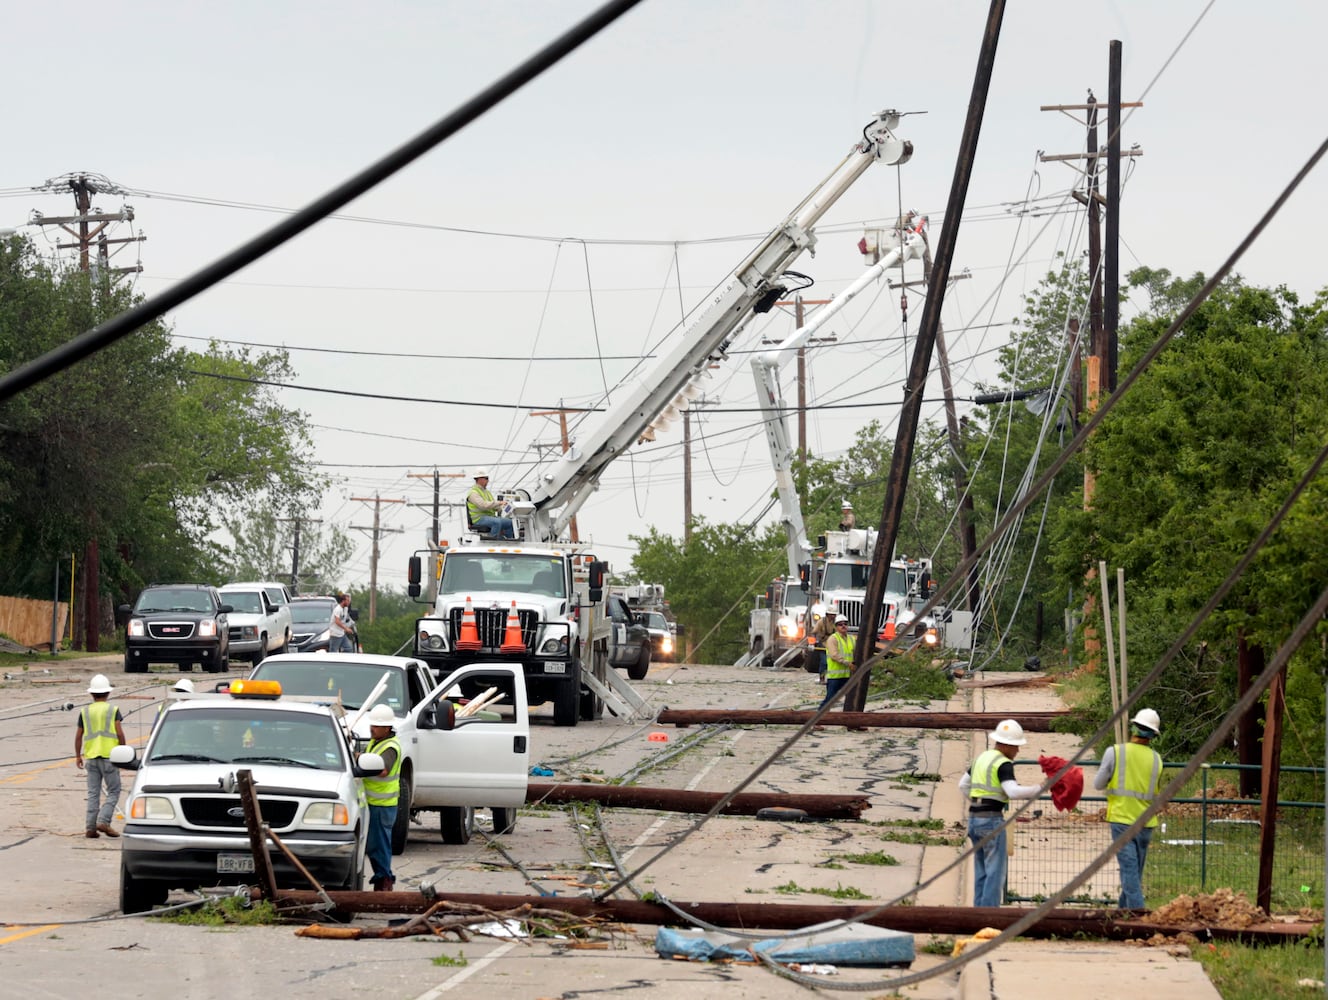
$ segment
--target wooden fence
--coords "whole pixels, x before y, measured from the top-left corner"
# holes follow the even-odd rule
[[[50,650],[51,639],[52,602],[32,599],[0,596],[0,633],[25,646]],[[57,608],[57,635],[63,638],[68,626],[68,604],[62,601]]]

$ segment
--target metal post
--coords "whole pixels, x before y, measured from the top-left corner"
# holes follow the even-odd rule
[[[1201,876],[1200,889],[1206,889],[1207,834],[1208,787],[1209,764],[1203,763],[1200,768],[1202,778],[1201,785],[1202,802],[1201,807],[1201,827],[1200,832],[1201,854]]]
[[[51,655],[56,657],[59,643],[58,628],[58,616],[60,564],[58,558],[55,563],[54,576],[53,596],[51,618]]]

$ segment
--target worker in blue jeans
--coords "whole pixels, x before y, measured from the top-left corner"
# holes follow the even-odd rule
[[[1143,708],[1131,720],[1131,739],[1129,743],[1110,747],[1104,754],[1094,781],[1095,788],[1107,792],[1107,818],[1114,842],[1147,810],[1158,793],[1162,769],[1161,757],[1149,744],[1160,734],[1160,717],[1155,710]],[[1155,814],[1132,839],[1121,847],[1117,855],[1121,886],[1118,906],[1122,909],[1140,910],[1145,908],[1142,875],[1153,831],[1159,821]]]
[[[393,891],[395,879],[391,866],[392,850],[392,832],[397,818],[401,761],[401,747],[394,730],[395,717],[389,705],[377,704],[368,715],[371,738],[365,752],[379,754],[383,757],[384,768],[378,775],[363,778],[363,783],[369,810],[369,825],[366,852],[373,870],[371,883],[375,891]]]
[[[980,754],[960,780],[959,787],[969,804],[968,837],[973,846],[974,870],[974,906],[991,907],[1002,905],[1007,873],[1007,834],[1003,827],[1006,808],[1010,800],[1035,798],[1041,791],[1041,786],[1026,786],[1016,783],[1013,761],[1019,747],[1027,743],[1021,726],[1014,720],[1003,720],[990,735],[995,747]]]

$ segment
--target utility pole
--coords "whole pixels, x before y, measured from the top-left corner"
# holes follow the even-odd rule
[[[798,457],[805,462],[807,455],[807,430],[806,426],[807,390],[806,346],[825,343],[835,343],[837,338],[833,335],[823,337],[808,338],[807,345],[797,348],[796,365],[798,428]],[[775,303],[775,307],[786,307],[790,306],[794,307],[795,329],[802,329],[806,322],[805,306],[829,305],[833,299],[806,300],[800,295],[795,295],[793,300],[780,300]],[[780,341],[763,339],[762,344],[772,344]]]
[[[380,527],[381,504],[392,503],[409,504],[406,499],[374,497],[350,497],[349,499],[356,502],[373,503],[373,527],[351,525],[351,529],[370,532],[372,541],[370,569],[369,619],[370,624],[376,620],[377,567],[380,554],[379,540],[382,533],[403,533],[405,528],[396,528],[384,529]]]
[[[562,408],[560,399],[560,408],[555,410],[531,411],[530,416],[540,416],[544,417],[556,415],[559,420],[561,448],[565,455],[571,448],[568,429],[567,416],[568,412],[585,412],[577,409],[570,410]],[[569,522],[570,537],[572,542],[580,542],[577,521],[574,515]]]
[[[118,213],[105,214],[92,209],[92,196],[97,193],[127,194],[128,192],[101,175],[78,173],[50,179],[43,186],[33,189],[57,192],[71,191],[74,196],[76,215],[63,217],[47,217],[38,212],[32,212],[32,225],[57,225],[77,242],[56,242],[57,249],[78,249],[80,270],[88,275],[92,270],[91,250],[93,239],[97,240],[99,251],[97,270],[103,281],[109,280],[111,274],[126,271],[141,271],[141,265],[130,268],[109,269],[109,245],[143,241],[145,237],[141,235],[122,239],[109,239],[104,232],[114,222],[133,221],[132,207],[126,206]],[[88,512],[88,523],[94,528],[84,550],[84,648],[89,652],[99,652],[100,580],[99,542],[96,536],[97,518],[95,512]]]
[[[720,401],[715,399],[708,399],[704,395],[691,402],[690,406],[682,412],[683,419],[684,509],[684,519],[683,534],[685,547],[690,543],[692,527],[692,471],[690,417],[692,410],[701,407],[717,405]]]
[[[297,516],[285,518],[273,518],[277,523],[293,523],[292,566],[290,581],[290,588],[292,595],[298,595],[301,591],[299,582],[301,527],[303,523],[321,524],[322,520]]]
[[[441,536],[440,513],[441,506],[440,491],[440,478],[462,478],[464,473],[450,473],[444,474],[435,468],[432,473],[414,474],[408,474],[408,478],[419,478],[426,479],[433,478],[432,525],[430,540],[431,545],[436,546]],[[412,504],[412,506],[421,507],[426,506],[421,504]]]

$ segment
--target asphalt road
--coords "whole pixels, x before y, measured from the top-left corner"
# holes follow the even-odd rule
[[[807,989],[756,966],[691,963],[657,958],[652,926],[610,933],[604,951],[574,949],[559,940],[427,939],[331,941],[297,938],[291,926],[204,928],[118,914],[118,842],[83,837],[84,780],[71,759],[75,717],[65,704],[81,705],[92,673],[109,674],[132,742],[145,740],[162,693],[178,674],[125,675],[114,658],[35,664],[0,683],[0,874],[6,887],[0,907],[1,997],[81,998],[89,992],[198,998],[256,996],[422,998],[475,989],[497,997],[669,996],[792,997]],[[674,901],[835,902],[833,895],[886,902],[906,893],[953,851],[882,839],[891,821],[927,818],[966,762],[968,744],[936,731],[851,733],[836,727],[818,731],[786,752],[748,788],[753,791],[868,792],[873,805],[862,821],[770,822],[748,817],[719,817],[697,830],[691,815],[627,810],[603,811],[601,826],[592,807],[526,807],[499,850],[481,835],[464,846],[443,845],[434,812],[422,814],[405,855],[395,859],[399,891],[430,883],[440,892],[585,895],[606,884],[608,858],[616,855],[629,873],[650,862],[632,883],[638,891],[661,893]],[[616,777],[632,772],[640,785],[725,791],[774,754],[792,731],[758,728],[710,733],[610,718],[557,729],[546,705],[534,712],[533,759],[557,771],[555,780]],[[636,689],[657,708],[814,707],[821,693],[814,675],[730,667],[658,665]],[[875,984],[886,995],[896,970],[841,968],[825,982]],[[957,975],[948,973],[903,990],[911,998],[938,1000],[957,996]],[[842,855],[888,853],[898,864],[859,864]],[[941,964],[919,941],[915,973]],[[356,926],[383,928],[388,919],[372,914],[357,918]]]

